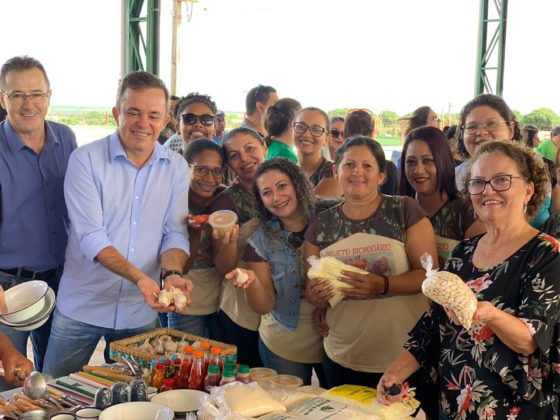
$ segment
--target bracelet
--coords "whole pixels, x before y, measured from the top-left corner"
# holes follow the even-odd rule
[[[171,275],[177,275],[181,276],[184,274],[177,270],[164,270],[161,279],[163,280],[167,277]]]
[[[389,280],[388,276],[382,275],[380,276],[383,277],[384,281],[384,288],[381,294],[379,295],[385,295],[388,293],[389,289]]]

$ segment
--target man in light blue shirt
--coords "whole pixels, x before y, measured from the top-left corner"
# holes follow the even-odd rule
[[[126,76],[121,83],[113,113],[118,125],[117,131],[109,136],[79,148],[70,156],[64,189],[71,224],[64,271],[61,281],[58,300],[45,361],[45,371],[56,378],[79,370],[88,362],[100,338],[104,336],[107,343],[155,329],[157,311],[174,310],[158,303],[160,273],[166,289],[172,286],[179,287],[188,295],[192,287],[191,281],[181,277],[189,248],[187,230],[189,176],[186,161],[180,156],[157,143],[158,136],[168,121],[169,93],[161,80],[147,72],[135,72]]]
[[[0,122],[0,286],[5,290],[24,282],[35,280],[46,281],[53,290],[57,292],[64,261],[64,255],[68,239],[67,230],[69,223],[63,192],[63,183],[69,157],[77,146],[75,136],[71,129],[64,125],[45,120],[50,101],[51,92],[49,80],[42,64],[34,58],[22,56],[7,60],[0,71],[0,104],[7,112],[7,120]],[[52,316],[44,325],[31,332],[18,331],[10,327],[0,326],[0,331],[7,336],[19,352],[25,355],[29,335],[33,346],[35,369],[41,371],[49,337]],[[11,388],[0,378],[0,390]]]

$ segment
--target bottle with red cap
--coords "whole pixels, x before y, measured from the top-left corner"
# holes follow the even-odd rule
[[[218,365],[220,370],[220,372],[222,372],[224,367],[221,354],[221,347],[219,346],[213,346],[211,349],[211,356],[209,364],[212,365]]]
[[[205,373],[204,370],[204,352],[200,350],[193,352],[194,357],[194,361],[191,369],[188,381],[188,389],[203,390],[204,386]]]

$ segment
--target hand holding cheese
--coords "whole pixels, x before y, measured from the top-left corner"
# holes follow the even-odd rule
[[[477,299],[469,286],[465,284],[461,278],[454,274],[444,271],[439,272],[431,270],[432,266],[431,257],[425,253],[422,257],[422,264],[426,271],[426,278],[422,285],[422,292],[428,297],[437,303],[453,311],[461,325],[468,329],[471,327],[474,312],[477,308]]]
[[[255,279],[255,273],[251,270],[237,268],[226,274],[225,278],[233,281],[234,287],[241,288],[245,289],[250,286]]]
[[[318,258],[312,255],[308,260],[311,265],[308,274],[309,279],[322,279],[327,282],[332,286],[334,294],[328,301],[331,307],[336,306],[346,295],[337,289],[342,288],[351,288],[356,287],[348,282],[343,282],[339,280],[339,277],[344,277],[343,272],[349,272],[367,275],[371,273],[344,263],[333,257],[328,257]]]

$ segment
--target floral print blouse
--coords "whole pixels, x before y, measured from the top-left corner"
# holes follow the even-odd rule
[[[468,330],[453,323],[440,305],[433,303],[411,332],[405,347],[412,354],[433,380],[439,380],[439,406],[444,415],[454,419],[558,419],[558,397],[556,393],[560,391],[560,343],[559,330],[560,308],[560,267],[559,242],[550,236],[539,233],[506,260],[491,268],[480,270],[473,265],[472,258],[481,235],[465,240],[456,247],[443,269],[456,274],[470,286],[479,301],[488,301],[501,310],[515,316],[526,324],[538,344],[535,352],[528,356],[517,353],[504,344],[484,322],[476,323]]]

